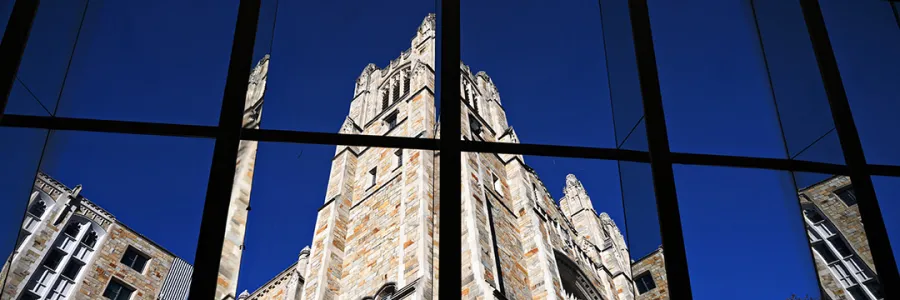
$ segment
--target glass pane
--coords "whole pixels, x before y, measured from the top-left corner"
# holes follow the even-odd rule
[[[777,110],[790,157],[796,159],[841,164],[845,163],[843,157],[819,70],[799,2],[794,1],[761,0],[753,1],[754,17],[750,22],[758,28],[765,61],[771,82]]]
[[[892,129],[900,128],[900,121],[891,112],[900,110],[900,90],[896,83],[900,78],[900,58],[897,54],[900,50],[900,27],[889,1],[855,1],[821,0],[820,5],[841,75],[868,162],[875,164],[885,164],[900,165],[900,156],[896,155],[897,144],[890,138]]]
[[[668,299],[667,273],[665,267],[664,253],[660,233],[660,228],[651,171],[650,164],[620,161],[618,165],[628,237],[633,262],[631,267],[633,276],[641,285],[636,286],[637,299]],[[647,290],[641,290],[642,284]]]
[[[876,190],[876,195],[883,217],[889,238],[895,258],[900,257],[900,178],[896,177],[872,176],[873,184]],[[898,262],[898,268],[900,268],[900,262]]]
[[[196,248],[213,146],[213,140],[134,135],[60,131],[53,131],[36,178],[34,166],[28,172],[6,173],[10,182],[19,182],[3,191],[23,193],[29,188],[31,203],[42,202],[48,204],[44,216],[16,217],[5,231],[20,230],[19,244],[9,255],[3,266],[9,273],[3,287],[3,294],[15,299],[23,294],[32,294],[44,299],[86,298],[102,294],[109,280],[117,280],[150,297],[156,298],[161,290],[184,291],[188,285]],[[150,260],[123,257],[130,248],[136,249]],[[84,264],[84,268],[66,271],[66,277],[61,277],[64,267],[73,263]],[[8,155],[5,159],[13,166],[23,163]],[[130,263],[141,270],[134,270],[122,261]],[[68,288],[70,282],[78,285],[78,289]],[[18,212],[19,216],[25,211],[23,204]],[[57,262],[49,265],[41,261]],[[21,194],[17,199],[26,200]],[[57,258],[50,257],[57,252]]]
[[[231,50],[239,1],[193,1],[187,5],[180,1],[165,0],[139,3],[129,2],[104,2],[87,5],[87,1],[59,1],[42,3],[35,24],[36,34],[31,36],[19,73],[20,79],[52,113],[60,116],[105,119],[212,125],[217,124]]]
[[[266,129],[285,129],[324,132],[336,132],[348,117],[360,128],[384,119],[390,113],[392,108],[409,104],[430,109],[428,118],[435,119],[435,78],[439,71],[435,69],[435,15],[435,1],[393,1],[388,4],[366,1],[306,2],[265,0],[262,5],[254,56],[256,60],[263,59],[268,54],[271,60],[265,87],[266,94],[265,120],[260,127]],[[365,134],[382,134],[379,132],[366,132]]]
[[[16,249],[17,240],[23,238],[20,233],[25,212],[29,204],[33,190],[30,187],[33,182],[35,172],[38,168],[48,132],[47,130],[0,127],[0,140],[6,145],[13,145],[15,146],[0,147],[0,155],[3,159],[4,170],[0,182],[0,197],[4,209],[0,210],[0,253],[13,253]],[[9,270],[4,268],[0,274],[0,284],[4,283]]]
[[[764,63],[749,7],[745,1],[725,1],[707,0],[690,2],[650,1],[649,11],[658,68],[660,85],[672,151],[780,158],[786,156]]]
[[[254,298],[281,297],[285,299],[308,299],[336,297],[358,299],[368,296],[381,296],[413,286],[413,298],[437,298],[437,217],[439,205],[436,171],[439,161],[432,151],[423,150],[271,143],[260,143],[251,178],[245,177],[241,183],[247,188],[249,205],[243,205],[244,214],[236,214],[229,231],[247,232],[243,235],[228,235],[229,239],[242,240],[241,253],[236,260],[223,259],[225,266],[237,274],[235,290],[225,292]],[[400,160],[395,157],[399,150]]]
[[[589,1],[565,1],[560,3],[508,1],[462,1],[461,6],[461,55],[464,63],[460,67],[463,84],[460,88],[462,105],[484,123],[485,133],[493,136],[492,141],[511,142],[500,138],[510,131],[525,143],[613,147],[615,139],[611,118],[607,73],[603,53],[604,49],[598,3]],[[629,127],[636,123],[636,119],[629,122]]]
[[[643,110],[641,93],[639,81],[628,5],[626,0],[600,1],[602,32],[608,74],[615,74],[607,78],[616,137],[616,147],[634,150],[647,150],[646,131],[643,121]]]
[[[57,104],[78,34],[79,26],[82,21],[87,4],[86,0],[79,1],[61,1],[43,2],[37,11],[14,83],[13,89],[10,94],[5,113],[44,116],[52,115],[57,109]],[[10,5],[15,1],[9,1]]]
[[[687,257],[694,299],[719,299],[724,295],[737,299],[785,299],[793,295],[817,295],[819,290],[796,190],[789,173],[782,171],[677,165],[674,168]],[[766,284],[737,294],[732,293],[735,283],[755,281],[765,277]],[[723,276],[723,270],[728,270],[727,276]]]

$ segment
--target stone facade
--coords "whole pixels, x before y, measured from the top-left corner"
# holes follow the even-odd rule
[[[121,223],[114,216],[81,195],[81,185],[71,189],[47,175],[40,172],[35,183],[26,218],[23,224],[16,250],[9,258],[3,268],[11,271],[3,284],[2,299],[100,299],[112,280],[133,290],[131,299],[138,300],[143,299],[184,300],[186,293],[174,299],[160,293],[165,288],[172,290],[186,290],[190,280],[176,282],[166,280],[174,261],[178,258],[160,246]],[[122,262],[126,249],[132,249],[148,260],[143,266],[128,266]]]
[[[558,205],[537,175],[518,154],[464,153],[462,157],[461,207],[462,277],[461,297],[467,299],[636,299],[629,252],[622,233],[608,215],[596,211],[581,182],[573,174],[566,177],[565,195]],[[297,264],[291,266],[253,293],[243,292],[238,299],[367,299],[389,295],[394,299],[437,299],[439,243],[439,153],[429,151],[348,146],[337,146],[325,193],[325,203],[319,210],[310,252],[305,268]],[[339,133],[440,139],[434,99],[434,15],[429,15],[420,26],[407,50],[381,70],[373,64],[366,66],[356,82],[349,113]],[[464,139],[518,143],[518,137],[508,122],[496,88],[484,71],[473,75],[461,62],[461,117]],[[665,284],[660,250],[651,263]],[[299,283],[303,293],[294,293],[294,282]]]
[[[646,280],[640,276],[648,276],[654,286],[641,294],[637,287],[635,290],[636,295],[635,300],[656,300],[669,299],[664,256],[661,248],[660,248],[643,258],[632,264],[632,271],[635,276],[635,281]]]
[[[813,251],[813,255],[824,297],[836,300],[860,300],[881,299],[881,293],[866,234],[861,219],[850,179],[846,176],[834,176],[804,189],[799,192],[804,221]]]

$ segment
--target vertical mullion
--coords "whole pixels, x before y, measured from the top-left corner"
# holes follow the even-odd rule
[[[847,97],[818,1],[814,0],[800,0],[801,6],[826,93],[845,160],[850,172],[850,178],[858,197],[863,199],[857,203],[880,282],[883,287],[885,300],[900,297],[900,277],[891,247],[882,215],[869,172],[856,126],[855,125]]]
[[[2,97],[0,101],[0,119],[2,119],[14,82],[26,45],[40,1],[38,0],[20,0],[15,3],[8,22],[0,47],[0,82],[3,86]]]
[[[213,299],[216,291],[218,275],[232,189],[234,181],[235,166],[240,138],[244,104],[251,70],[252,58],[261,4],[261,0],[240,0],[235,31],[217,133],[201,223],[190,290],[188,300],[201,300]]]
[[[441,271],[439,290],[440,298],[455,299],[460,298],[461,286],[461,240],[460,217],[461,213],[460,198],[461,167],[460,132],[461,122],[460,117],[461,111],[459,98],[460,32],[459,0],[439,0],[440,55],[441,76],[439,84],[442,121],[440,148],[441,155],[444,159],[439,170],[441,184],[440,197],[444,201],[440,213],[440,235],[444,237],[440,244],[439,270]]]
[[[629,7],[640,86],[642,95],[652,175],[662,242],[666,257],[665,261],[670,299],[692,299],[683,234],[676,193],[672,163],[664,115],[649,17],[647,0],[629,0]]]

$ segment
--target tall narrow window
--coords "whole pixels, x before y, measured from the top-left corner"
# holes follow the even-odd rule
[[[399,168],[403,165],[402,154],[402,149],[399,149],[394,152],[393,163],[394,169],[398,169]]]
[[[92,230],[85,234],[85,235],[82,240],[82,243],[90,248],[94,248],[95,245],[98,238],[98,234]]]
[[[399,100],[400,94],[400,89],[399,91],[400,86],[399,82],[396,80],[394,81],[393,82],[393,102],[395,102]]]
[[[820,243],[813,246],[816,252],[824,259],[826,263],[830,263],[835,261],[838,259],[829,248],[824,244],[826,243]]]
[[[381,91],[382,93],[382,105],[381,110],[382,110],[386,109],[389,105],[389,89],[386,88]]]
[[[470,132],[472,136],[473,140],[476,139],[484,141],[481,135],[482,131],[482,126],[478,120],[473,115],[469,115],[469,120]]]
[[[805,208],[804,213],[807,217],[812,223],[817,223],[823,221],[824,219],[819,213],[814,210],[810,209],[806,209]]]
[[[28,212],[38,219],[41,219],[46,211],[47,206],[46,205],[42,200],[37,200],[33,202],[33,203],[29,208]]]
[[[472,106],[473,104],[474,111],[476,114],[480,114],[479,111],[479,107],[478,105],[480,97],[479,96],[475,96],[472,101]]]
[[[146,264],[149,259],[148,257],[134,248],[129,246],[125,252],[120,262],[125,265],[141,273],[143,273]]]
[[[406,73],[403,79],[403,87],[404,95],[408,95],[410,92],[410,74],[408,73]]]
[[[113,300],[128,300],[131,296],[134,291],[134,289],[126,286],[117,280],[110,280],[108,285],[103,294],[103,297]]]
[[[854,189],[853,190],[852,186],[848,186],[848,187],[842,189],[835,192],[835,193],[839,198],[843,202],[848,206],[856,205],[857,201],[857,200]]]
[[[500,196],[504,196],[503,194],[502,183],[500,180],[496,175],[496,174],[491,173],[492,180],[492,185],[495,192]]]
[[[394,111],[386,117],[385,116],[384,122],[386,127],[388,128],[387,131],[391,131],[392,130],[398,126],[398,119],[397,121],[398,115],[398,111]]]
[[[376,169],[378,168],[373,168],[368,172],[367,177],[367,189],[374,187],[376,183]]]
[[[635,278],[635,284],[637,287],[639,294],[643,294],[655,288],[655,283],[650,272],[647,272]]]
[[[66,228],[64,232],[66,234],[74,238],[78,236],[80,229],[80,224],[74,223],[70,223]]]
[[[66,266],[61,273],[61,275],[68,279],[75,280],[77,277],[83,265],[81,263],[74,260],[70,260],[68,264]]]
[[[852,252],[848,247],[841,237],[836,235],[831,238],[829,238],[829,240],[832,245],[837,251],[841,258],[846,257],[852,255]]]
[[[59,265],[65,254],[61,251],[57,249],[52,249],[45,260],[43,264],[43,265],[52,270],[55,270]]]

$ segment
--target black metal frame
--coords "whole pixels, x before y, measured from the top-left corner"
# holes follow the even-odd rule
[[[876,266],[887,299],[900,297],[900,280],[884,224],[871,179],[872,175],[900,177],[900,166],[872,165],[866,163],[821,14],[817,0],[800,0],[847,164],[843,165],[793,160],[671,152],[669,148],[646,0],[628,0],[650,151],[548,145],[492,143],[456,139],[460,134],[460,102],[446,100],[458,97],[458,65],[460,60],[459,37],[459,0],[441,0],[438,9],[439,51],[441,70],[438,85],[442,114],[452,116],[441,125],[443,140],[260,129],[242,129],[240,125],[254,47],[261,0],[241,0],[219,122],[218,126],[208,126],[17,115],[3,115],[38,6],[39,0],[18,0],[15,5],[0,47],[0,77],[4,95],[0,105],[0,126],[172,136],[215,138],[215,146],[202,219],[190,299],[210,299],[214,295],[238,145],[240,139],[314,144],[351,145],[429,150],[438,150],[451,159],[441,162],[441,172],[449,175],[461,173],[460,152],[486,152],[629,161],[650,163],[656,195],[662,238],[665,249],[671,299],[691,299],[691,290],[672,168],[673,164],[720,166],[849,175],[863,201],[859,204]],[[460,240],[451,237],[460,235],[460,205],[443,205],[441,234],[447,237],[441,246],[452,251],[443,251],[439,266],[442,270],[440,295],[449,299],[458,298],[461,281],[459,274],[460,256]],[[461,199],[457,176],[441,176],[440,196],[447,204],[450,199]]]

